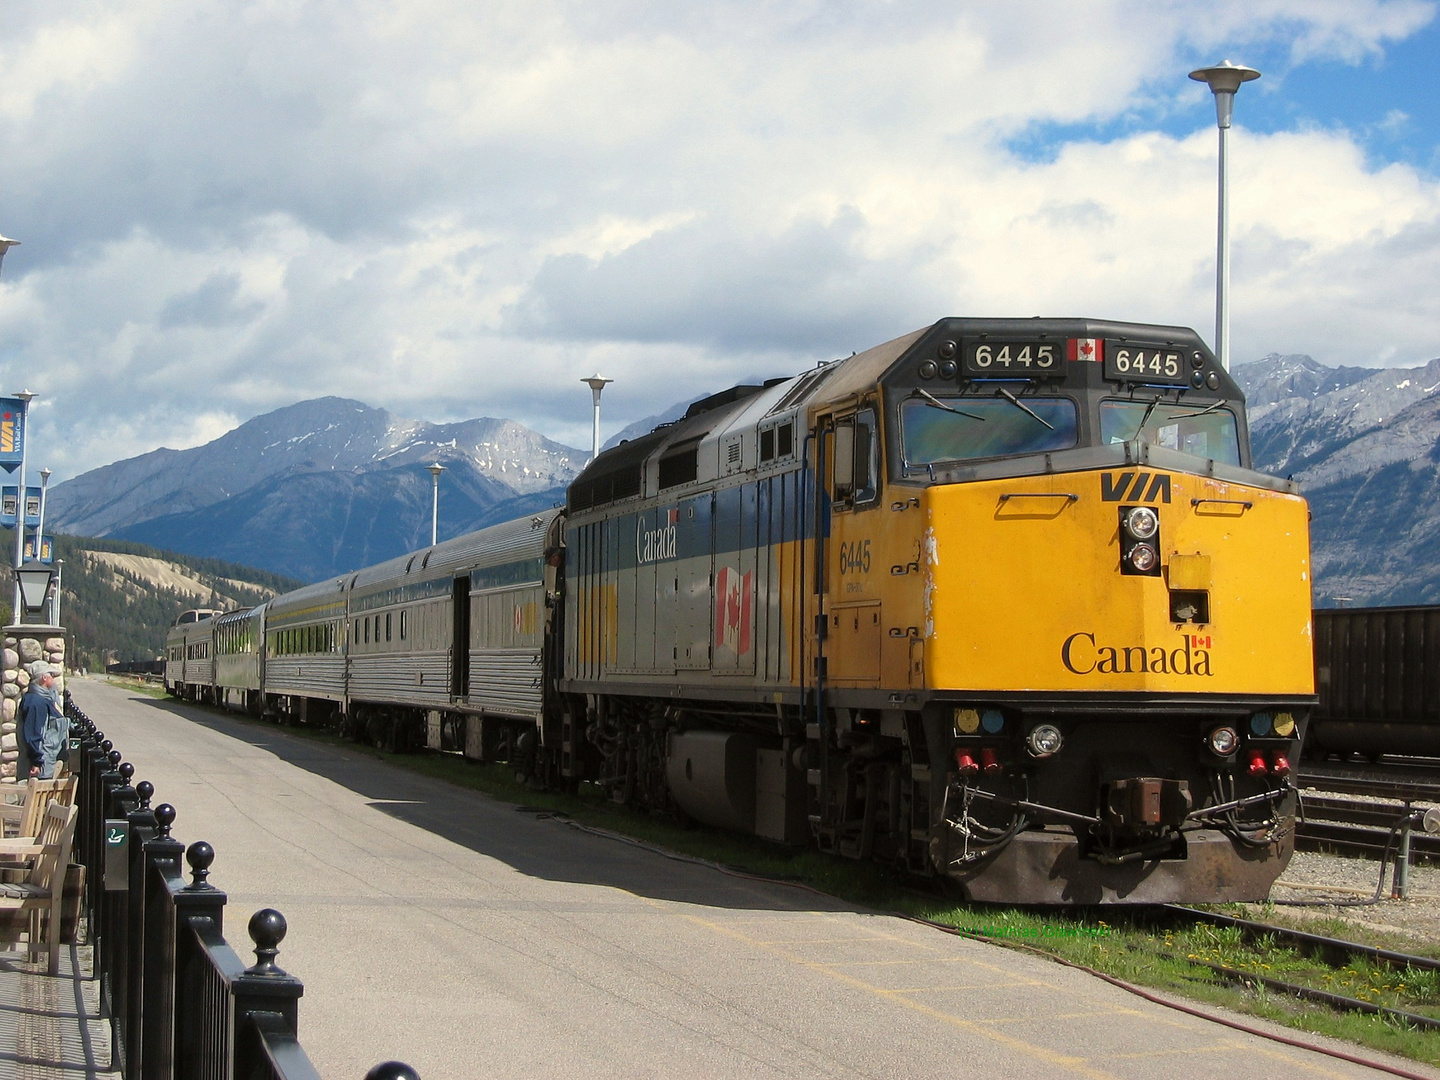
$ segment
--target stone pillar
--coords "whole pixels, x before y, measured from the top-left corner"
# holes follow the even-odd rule
[[[0,730],[0,784],[15,784],[19,746],[19,700],[32,680],[48,671],[54,674],[56,691],[63,694],[64,686],[65,637],[63,628],[37,625],[11,625],[3,629],[3,657],[0,661]]]

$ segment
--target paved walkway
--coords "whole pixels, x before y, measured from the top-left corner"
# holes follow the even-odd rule
[[[585,832],[352,751],[257,724],[76,679],[71,692],[164,800],[177,806],[176,838],[211,841],[217,852],[211,880],[230,896],[224,926],[233,947],[248,961],[245,922],[256,908],[274,905],[290,920],[278,963],[306,982],[299,1010],[301,1043],[324,1077],[351,1080],[387,1057],[409,1061],[426,1080],[718,1077],[925,1077],[967,1075],[1143,1080],[1182,1072],[1193,1080],[1376,1077],[1375,1070],[1269,1041],[1149,1003],[1086,975],[1032,956],[959,938],[784,886],[746,881]],[[1316,1039],[1374,1060],[1383,1055]],[[1422,1066],[1400,1063],[1416,1075],[1438,1075]]]
[[[0,1076],[17,1080],[83,1080],[93,1077],[117,1077],[110,1069],[110,1032],[108,1022],[99,1018],[98,985],[91,976],[89,947],[69,947],[62,951],[60,974],[55,977],[46,976],[44,958],[32,965],[22,944],[17,951],[0,951]],[[14,945],[0,945],[0,950],[16,950]]]

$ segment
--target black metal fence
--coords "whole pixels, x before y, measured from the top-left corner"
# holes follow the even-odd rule
[[[65,693],[66,708],[79,749],[72,749],[70,765],[78,777],[76,852],[86,871],[81,917],[92,946],[103,1014],[111,1021],[113,1067],[127,1080],[320,1080],[297,1038],[297,1012],[304,985],[275,964],[287,928],[283,915],[272,908],[256,912],[247,924],[257,961],[248,966],[225,940],[223,929],[226,894],[207,881],[214,850],[202,840],[186,847],[170,835],[177,813],[169,803],[150,808],[155,791],[149,782],[131,783],[135,770]],[[413,1069],[396,1061],[372,1068],[366,1080],[419,1080]]]

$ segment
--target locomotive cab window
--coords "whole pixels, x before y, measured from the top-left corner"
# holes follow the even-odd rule
[[[876,499],[878,492],[878,441],[876,437],[876,418],[873,410],[867,409],[836,421],[833,441],[834,455],[832,471],[832,496],[837,509],[871,503]]]
[[[1119,401],[1109,400],[1100,404],[1101,442],[1106,445],[1142,438],[1151,445],[1240,466],[1239,445],[1235,415],[1226,408],[1216,408],[1212,405],[1184,405],[1166,401],[1134,400]]]
[[[1078,442],[1078,412],[1075,402],[1067,398],[983,396],[941,397],[926,394],[904,400],[900,409],[905,462],[910,466],[1037,453],[1072,448]]]

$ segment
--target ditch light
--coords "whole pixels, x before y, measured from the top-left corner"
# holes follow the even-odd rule
[[[39,611],[44,607],[54,573],[53,568],[32,560],[15,569],[15,573],[18,580],[23,605],[28,612]]]

